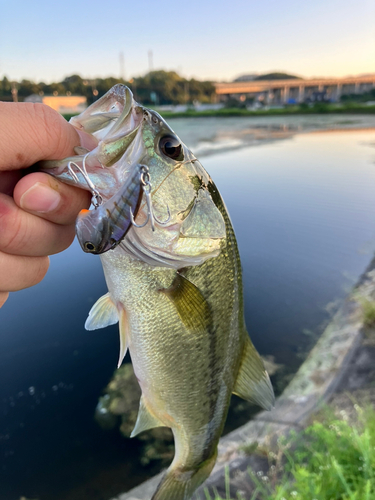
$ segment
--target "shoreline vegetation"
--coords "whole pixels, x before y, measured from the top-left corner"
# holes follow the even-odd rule
[[[325,103],[316,103],[312,105],[303,104],[299,105],[290,105],[283,108],[272,108],[255,110],[251,110],[244,108],[226,108],[197,111],[194,109],[189,109],[185,111],[176,112],[160,110],[156,106],[155,109],[164,118],[176,118],[221,117],[275,116],[288,115],[334,114],[375,114],[375,105],[366,105],[354,103],[337,104]],[[75,114],[63,114],[64,118],[68,120]]]
[[[213,110],[195,111],[194,109],[183,112],[158,111],[163,117],[168,118],[203,117],[217,117],[256,116],[302,115],[317,114],[337,113],[370,114],[375,114],[375,105],[345,104],[340,105],[324,103],[317,103],[310,106],[305,104],[299,105],[292,105],[281,108],[272,108],[255,110],[239,108],[224,108]]]

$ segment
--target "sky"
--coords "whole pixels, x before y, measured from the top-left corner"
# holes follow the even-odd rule
[[[2,0],[0,23],[0,79],[4,75],[13,80],[27,79],[47,82],[60,81],[67,75],[78,74],[86,78],[120,76],[120,52],[124,53],[126,79],[141,75],[149,70],[148,51],[153,50],[153,69],[175,70],[185,77],[216,81],[229,81],[242,74],[282,71],[306,77],[336,77],[360,74],[375,73],[375,0],[369,0],[266,0],[259,1],[247,0],[174,0],[111,0],[106,2],[71,0],[53,3],[49,0],[19,1],[15,9],[13,2]]]

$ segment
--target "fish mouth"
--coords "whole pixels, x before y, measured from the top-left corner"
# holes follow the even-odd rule
[[[60,160],[51,160],[39,162],[35,167],[39,170],[47,172],[64,182],[90,191],[94,194],[94,187],[105,201],[112,197],[121,187],[131,173],[130,163],[126,161],[121,161],[136,137],[146,110],[136,102],[130,89],[124,85],[117,84],[101,98],[90,106],[82,113],[70,119],[70,123],[78,130],[89,134],[97,145],[91,151],[79,146],[74,148],[76,155]]]
[[[113,87],[103,96],[91,105],[84,111],[80,114],[71,118],[70,123],[79,130],[82,130],[95,137],[98,141],[103,140],[108,140],[109,137],[113,138],[119,135],[126,135],[134,128],[137,121],[136,116],[133,116],[134,124],[130,118],[133,110],[138,111],[135,115],[140,114],[138,108],[142,108],[136,102],[130,89],[123,84],[118,84]]]

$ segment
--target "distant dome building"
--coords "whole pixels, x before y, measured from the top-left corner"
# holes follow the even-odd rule
[[[259,75],[257,74],[244,74],[246,75],[241,75],[232,81],[237,82],[252,81],[256,79]]]

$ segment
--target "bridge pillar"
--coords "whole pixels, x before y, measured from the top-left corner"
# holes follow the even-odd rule
[[[342,92],[342,84],[340,83],[337,84],[336,96],[336,100],[337,102],[340,101],[341,96]]]
[[[283,92],[283,102],[285,105],[288,101],[289,99],[289,93],[290,87],[286,86],[285,85]]]
[[[305,87],[302,85],[299,86],[298,98],[298,102],[301,103],[304,101]]]

